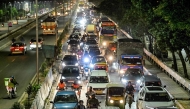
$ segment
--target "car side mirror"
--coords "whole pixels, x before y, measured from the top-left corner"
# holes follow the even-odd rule
[[[141,98],[139,98],[139,100],[144,100]]]
[[[162,87],[166,88],[166,85],[165,85]]]

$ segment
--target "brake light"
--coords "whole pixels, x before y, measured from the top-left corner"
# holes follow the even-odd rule
[[[25,48],[23,47],[18,47],[21,48]]]

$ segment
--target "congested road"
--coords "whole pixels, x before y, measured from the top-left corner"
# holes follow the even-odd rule
[[[36,36],[36,30],[34,27],[33,29],[23,36],[27,45],[27,53],[24,55],[20,54],[16,55],[10,55],[10,46],[9,46],[4,49],[0,51],[0,75],[0,85],[0,98],[1,96],[0,103],[0,109],[6,109],[11,107],[14,102],[18,101],[18,100],[26,89],[26,88],[36,73],[36,51],[34,50],[30,50],[29,47],[30,42],[31,38]],[[9,78],[10,76],[14,76],[18,82],[19,84],[17,87],[17,97],[18,98],[9,100],[8,97],[6,89],[4,85],[4,78]],[[42,35],[42,30],[39,25],[39,37],[42,37],[44,40],[44,44],[49,45],[55,45],[55,35]],[[60,34],[64,27],[66,21],[67,22],[69,18],[69,16],[61,16],[57,19],[59,20],[59,25],[58,30],[59,28],[59,34]],[[39,68],[45,58],[43,53],[42,50],[39,50]]]

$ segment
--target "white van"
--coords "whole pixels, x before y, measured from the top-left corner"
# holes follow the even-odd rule
[[[91,73],[89,80],[88,87],[92,86],[92,87],[96,94],[102,95],[100,94],[106,94],[104,93],[103,93],[106,87],[106,86],[110,81],[110,79],[108,73],[104,70],[92,70]]]

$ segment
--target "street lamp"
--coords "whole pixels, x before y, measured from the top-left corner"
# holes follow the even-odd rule
[[[36,4],[36,9],[35,7],[36,11],[35,9],[36,13],[36,49],[37,47],[36,52],[36,70],[38,83],[39,85],[39,72],[38,69],[39,71],[38,64],[39,63],[38,60],[39,62],[38,57],[39,59],[38,54],[38,48],[39,50],[38,45],[38,0],[35,0]]]
[[[12,21],[12,5],[9,1],[10,7],[10,9],[11,19]]]

